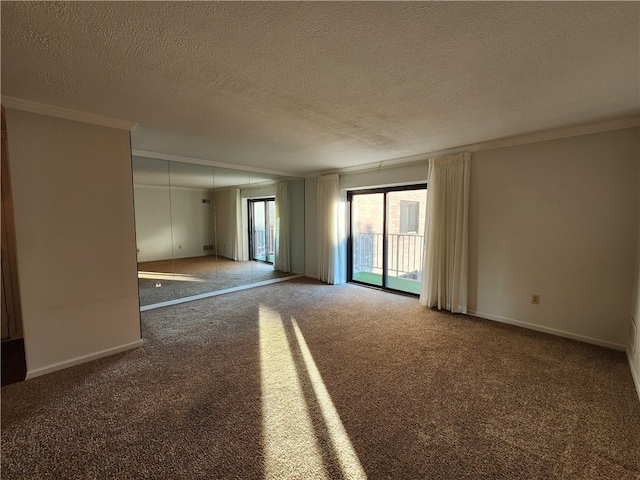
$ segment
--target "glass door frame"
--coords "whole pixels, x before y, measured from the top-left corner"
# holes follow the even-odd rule
[[[413,293],[395,289],[388,286],[388,225],[389,221],[388,216],[388,193],[393,192],[416,190],[425,190],[426,195],[427,183],[420,183],[418,184],[378,187],[354,190],[347,191],[348,218],[347,259],[347,281],[365,286],[371,287],[411,296],[418,297],[419,295]],[[372,284],[353,279],[353,209],[353,197],[359,195],[365,195],[368,194],[383,194],[383,222],[382,220],[383,227],[382,238],[383,242],[382,249],[382,286]]]
[[[269,253],[265,250],[265,259],[263,260],[255,257],[254,253],[254,214],[253,205],[259,203],[264,203],[265,233],[265,248],[269,243],[268,235],[269,227],[269,208],[268,206],[269,202],[275,202],[275,197],[267,197],[263,198],[254,198],[247,199],[248,203],[248,223],[249,235],[248,239],[249,257],[250,261],[255,261],[273,265],[274,261],[269,261]]]

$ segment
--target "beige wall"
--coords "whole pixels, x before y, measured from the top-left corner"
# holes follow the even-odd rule
[[[640,396],[640,230],[638,236],[638,244],[636,258],[636,264],[633,302],[631,315],[635,321],[636,328],[635,333],[635,339],[630,334],[628,353],[631,369],[638,395]],[[635,351],[632,351],[631,345],[635,343]],[[638,155],[640,158],[640,144],[638,150]]]
[[[15,211],[19,277],[21,293],[28,378],[137,346],[141,344],[135,250],[134,217],[129,135],[127,131],[8,109],[7,121]]]
[[[639,215],[638,194],[639,128],[632,128],[472,153],[471,171],[469,261],[469,309],[477,315],[621,349],[628,344],[629,316],[633,291]],[[341,189],[426,181],[427,167],[423,164],[341,176]],[[316,206],[315,196],[310,197],[315,179],[307,179],[307,274],[315,275],[316,248],[309,235],[315,232]],[[532,293],[542,296],[540,305],[530,304]]]
[[[519,323],[622,349],[626,346],[633,281],[638,224],[638,128],[582,136],[474,153],[472,159],[470,202],[469,309],[478,315],[508,322]],[[531,304],[531,294],[541,295],[540,305]]]

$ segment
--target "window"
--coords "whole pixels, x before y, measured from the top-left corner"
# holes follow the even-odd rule
[[[403,234],[408,233],[417,233],[419,229],[419,202],[414,201],[400,200],[400,229],[399,233]]]

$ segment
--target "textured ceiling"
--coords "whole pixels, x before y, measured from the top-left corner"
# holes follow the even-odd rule
[[[134,148],[304,174],[420,154],[505,137],[639,114],[640,110],[640,2],[351,2],[347,3],[179,2],[2,2],[2,95],[138,122],[133,134]]]

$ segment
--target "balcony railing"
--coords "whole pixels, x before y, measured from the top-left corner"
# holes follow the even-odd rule
[[[388,275],[406,279],[421,280],[423,246],[424,236],[415,234],[388,234]],[[383,264],[383,233],[358,233],[355,239],[354,252],[354,272],[369,272],[382,273]]]
[[[273,259],[275,248],[275,229],[271,227],[266,229],[254,229],[253,244],[254,258],[265,261],[273,261]]]

